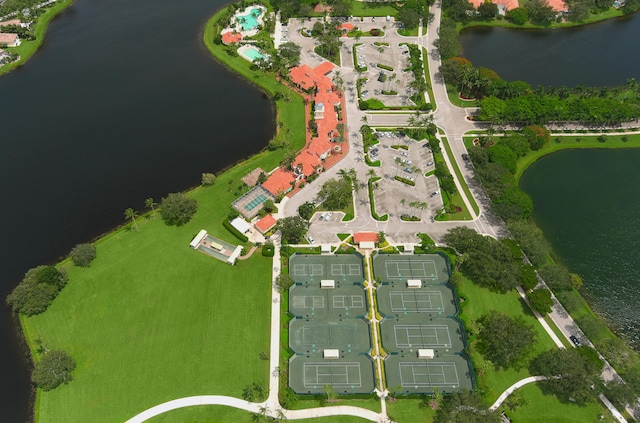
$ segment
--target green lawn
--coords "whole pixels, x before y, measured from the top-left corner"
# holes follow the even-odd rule
[[[233,267],[191,249],[188,244],[201,227],[232,241],[216,217],[223,185],[217,188],[198,189],[191,196],[199,201],[200,209],[193,221],[181,228],[166,227],[159,218],[140,222],[140,232],[122,230],[97,243],[98,257],[88,269],[76,268],[66,261],[70,282],[46,312],[39,316],[22,320],[31,342],[39,336],[49,349],[60,348],[70,353],[77,363],[73,382],[48,393],[40,392],[37,413],[39,422],[107,422],[124,421],[141,411],[165,401],[189,395],[220,394],[240,396],[243,386],[255,381],[267,384],[269,362],[260,360],[258,354],[269,349],[270,279],[271,260],[258,255]]]
[[[377,17],[396,16],[398,12],[396,8],[386,5],[376,5],[368,2],[356,1],[352,1],[351,15],[355,17]],[[387,22],[383,19],[380,24],[384,24]],[[353,24],[357,26],[357,20],[355,20]]]
[[[16,52],[20,55],[20,59],[17,61],[0,67],[0,75],[7,73],[24,64],[40,47],[44,41],[46,29],[50,21],[63,10],[71,4],[75,0],[63,0],[54,4],[50,7],[44,8],[45,12],[38,18],[38,22],[34,26],[34,30],[35,40],[31,41],[25,41],[23,40],[20,46],[13,48],[8,48],[9,51]]]
[[[465,301],[461,303],[462,311],[460,317],[464,322],[474,321],[490,311],[495,310],[511,316],[521,316],[534,327],[537,334],[537,342],[531,358],[543,351],[555,348],[554,343],[515,291],[504,294],[495,293],[485,288],[480,287],[465,279],[458,289],[459,296],[464,297]],[[518,370],[511,369],[503,370],[496,370],[492,367],[486,366],[483,358],[479,353],[475,353],[472,358],[476,369],[483,369],[486,373],[478,378],[480,383],[484,385],[486,392],[485,397],[489,403],[493,403],[504,390],[515,382],[531,375],[526,368]],[[474,341],[473,337],[470,341]]]
[[[525,400],[525,404],[514,411],[506,410],[504,411],[514,422],[567,423],[594,423],[598,422],[611,423],[616,422],[609,412],[598,402],[589,403],[585,406],[579,406],[574,404],[564,403],[560,402],[555,396],[546,395],[542,392],[537,384],[533,383],[520,388],[522,395]],[[601,421],[600,416],[605,416]]]
[[[419,407],[421,400],[415,399],[403,399],[393,403],[387,402],[387,412],[389,416],[394,418],[398,423],[427,423],[432,422],[435,413],[432,409],[422,410]]]
[[[453,169],[458,179],[469,202],[474,210],[477,216],[479,213],[479,208],[457,164],[456,158],[454,156],[451,149],[446,137],[442,137],[442,141],[445,149],[449,157],[453,167]],[[463,206],[463,209],[466,209],[466,206]]]
[[[150,423],[247,423],[251,422],[251,414],[246,411],[224,406],[197,406],[171,411],[147,421]],[[309,423],[331,423],[335,422],[346,423],[361,423],[368,422],[368,420],[349,416],[337,416],[330,417],[296,420],[294,422]]]

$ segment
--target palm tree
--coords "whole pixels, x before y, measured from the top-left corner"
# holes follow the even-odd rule
[[[406,204],[406,199],[402,198],[400,201],[400,204],[402,205],[403,209]]]
[[[367,173],[367,177],[368,175],[369,179],[371,179],[375,177],[376,177],[376,175],[375,170],[371,169],[369,169]]]
[[[131,219],[136,230],[138,230],[137,222],[136,222],[135,218],[138,216],[136,212],[131,208],[127,208],[124,213],[126,218],[129,219]]]
[[[398,157],[395,158],[396,168],[396,177],[398,173],[399,171],[399,166],[404,162]]]
[[[342,91],[344,81],[339,70],[336,70],[334,76],[333,81],[338,91]]]
[[[147,198],[145,201],[145,205],[146,207],[151,209],[152,213],[152,216],[155,217],[155,208],[157,205],[158,204],[154,202],[153,198]]]

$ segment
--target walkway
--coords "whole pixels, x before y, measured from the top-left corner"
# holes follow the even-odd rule
[[[495,411],[504,401],[507,397],[517,389],[527,384],[539,381],[546,380],[546,377],[542,376],[533,376],[521,380],[515,383],[505,390],[494,403],[489,409],[491,411]]]

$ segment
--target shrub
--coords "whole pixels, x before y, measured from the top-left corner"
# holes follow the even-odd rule
[[[371,36],[380,36],[382,35],[382,31],[380,29],[376,28],[372,28],[369,32]]]
[[[63,351],[57,350],[52,350],[45,355],[35,366],[32,376],[32,380],[37,386],[45,391],[51,390],[63,383],[66,384],[72,380],[72,373],[76,365],[74,361],[68,354]]]
[[[86,243],[81,244],[77,244],[71,251],[70,256],[73,262],[76,266],[83,267],[89,267],[91,262],[96,258],[96,248],[92,244]]]
[[[189,222],[197,210],[197,203],[195,199],[187,198],[183,193],[170,193],[167,197],[163,198],[160,205],[160,213],[163,220],[168,226],[181,226]]]
[[[223,222],[223,226],[237,238],[241,241],[243,242],[247,242],[248,241],[248,237],[241,233],[234,227],[233,227],[229,221],[225,220]]]
[[[275,252],[273,243],[269,241],[263,245],[262,250],[262,255],[266,257],[273,257]]]

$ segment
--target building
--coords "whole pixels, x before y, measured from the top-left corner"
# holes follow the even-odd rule
[[[1,49],[0,50],[0,65],[2,65],[11,61],[11,56],[5,51]]]
[[[21,42],[17,34],[9,33],[0,33],[0,45],[5,45],[8,47],[18,47],[21,43]]]

